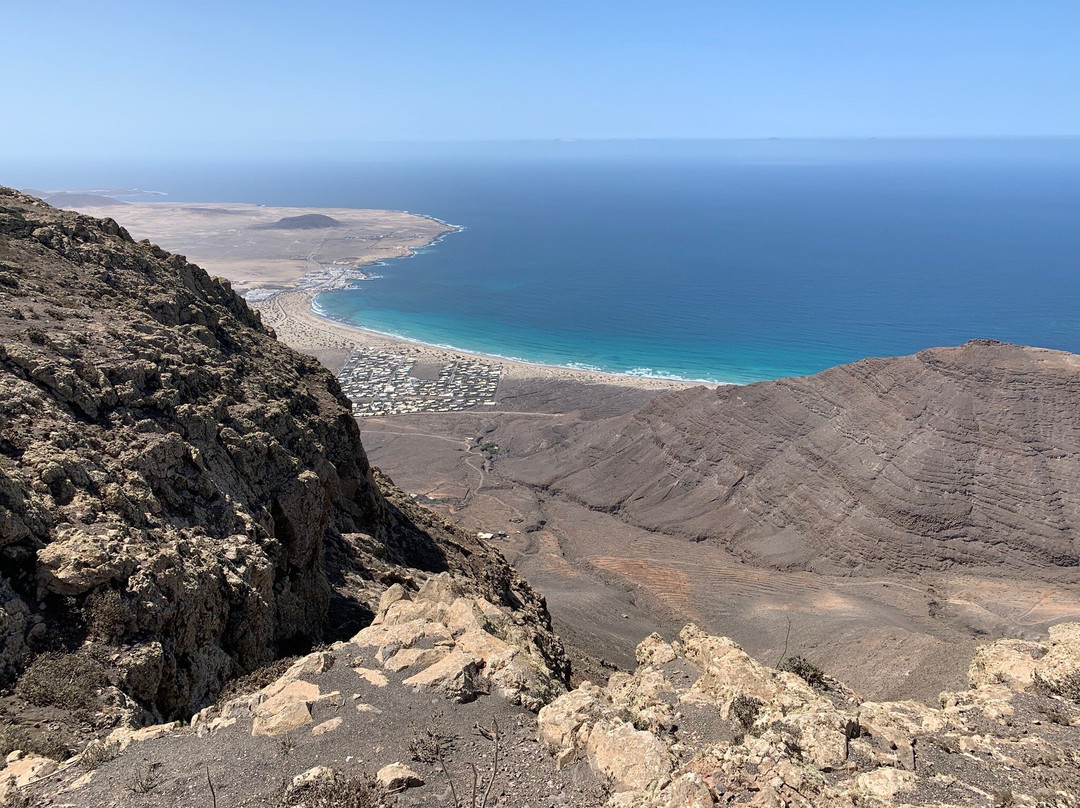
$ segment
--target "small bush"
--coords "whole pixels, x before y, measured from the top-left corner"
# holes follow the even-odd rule
[[[127,789],[134,794],[147,794],[154,790],[161,782],[161,763],[147,758],[135,768],[127,785]]]
[[[16,695],[37,706],[54,706],[69,709],[91,708],[96,702],[96,689],[105,684],[105,672],[101,664],[83,652],[67,653],[49,652],[38,656],[26,670],[16,685]]]
[[[801,656],[795,656],[784,659],[776,669],[793,673],[804,679],[810,686],[824,690],[828,690],[828,684],[824,673],[818,666]]]
[[[745,732],[752,727],[760,712],[763,704],[759,699],[744,695],[739,695],[733,701],[731,707],[730,715],[739,725]]]
[[[78,760],[78,764],[84,771],[93,771],[104,763],[116,758],[119,753],[119,744],[96,741],[88,745]]]
[[[429,764],[437,763],[441,756],[448,748],[450,740],[441,733],[433,723],[412,738],[408,745],[408,750],[413,761]]]
[[[289,786],[285,789],[280,802],[281,808],[358,808],[385,808],[386,804],[385,797],[380,787],[374,779],[368,775],[357,777],[348,777],[335,771],[332,776]]]
[[[95,638],[110,643],[116,642],[126,634],[129,626],[130,614],[121,594],[115,590],[108,589],[95,592],[88,597],[83,607],[83,615],[88,629]]]

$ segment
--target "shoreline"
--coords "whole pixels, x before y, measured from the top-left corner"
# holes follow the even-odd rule
[[[347,289],[372,278],[371,267],[384,266],[391,260],[409,258],[438,244],[443,238],[469,229],[429,215],[400,210],[349,208],[264,206],[237,202],[177,202],[172,200],[138,202],[104,208],[80,204],[79,211],[114,218],[137,238],[147,237],[167,250],[180,253],[229,282],[289,346],[311,353],[337,374],[356,350],[377,349],[406,354],[421,362],[486,362],[512,378],[542,378],[592,384],[604,384],[660,391],[722,384],[715,381],[638,375],[539,362],[432,343],[369,329],[322,314],[313,307],[314,299],[321,292]],[[281,229],[284,218],[314,215],[335,219],[332,229]]]
[[[690,379],[672,375],[623,373],[592,367],[542,362],[502,354],[471,350],[453,345],[434,343],[402,335],[361,326],[319,311],[314,298],[326,291],[340,291],[341,287],[332,290],[320,289],[309,294],[309,308],[314,318],[345,328],[358,331],[370,336],[396,342],[499,363],[506,363],[559,371],[577,372],[615,378],[670,383],[681,386],[700,386],[715,387],[740,384],[735,382],[724,382],[707,379]]]
[[[375,349],[405,351],[424,362],[467,361],[482,361],[498,366],[508,378],[541,378],[556,381],[573,381],[590,384],[604,384],[660,391],[719,385],[694,381],[629,375],[531,362],[441,346],[383,333],[321,315],[312,308],[312,302],[318,290],[281,290],[270,298],[249,304],[261,312],[265,324],[275,329],[278,337],[293,347],[313,353],[336,373],[345,360],[343,352],[352,349]]]

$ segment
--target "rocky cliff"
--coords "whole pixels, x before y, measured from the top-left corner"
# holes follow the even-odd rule
[[[696,388],[660,396],[630,414],[536,436],[531,445],[513,444],[511,457],[500,460],[500,471],[517,480],[545,488],[655,532],[719,543],[745,559],[782,568],[803,568],[830,573],[963,569],[998,574],[1022,573],[1075,581],[1080,557],[1080,355],[980,341],[955,348],[930,349],[913,356],[860,361],[813,376],[714,389]]]
[[[135,243],[117,223],[56,210],[33,198],[0,188],[0,676],[10,683],[33,658],[70,663],[76,655],[96,672],[97,692],[137,703],[159,717],[184,717],[208,703],[226,681],[283,655],[305,652],[318,640],[351,633],[371,620],[380,592],[395,581],[415,592],[429,574],[447,571],[461,577],[479,595],[514,610],[559,676],[566,678],[566,661],[547,621],[544,604],[491,549],[412,504],[369,466],[351,410],[332,375],[312,359],[284,346],[225,282],[147,242]]]

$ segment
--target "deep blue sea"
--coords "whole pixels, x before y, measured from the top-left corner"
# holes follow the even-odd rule
[[[988,338],[1080,352],[1080,141],[759,142],[502,144],[436,149],[387,147],[354,158],[340,152],[317,159],[262,158],[80,167],[21,166],[16,180],[0,174],[0,183],[49,188],[134,186],[159,190],[178,200],[388,208],[427,214],[464,228],[414,256],[371,268],[378,277],[349,290],[320,295],[319,310],[358,325],[431,343],[539,362],[637,374],[742,382],[811,373],[848,361]]]

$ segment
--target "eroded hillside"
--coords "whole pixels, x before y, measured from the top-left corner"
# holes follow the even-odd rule
[[[782,567],[831,572],[940,570],[955,565],[1006,571],[1075,572],[1080,559],[1080,356],[989,342],[971,342],[961,347],[932,349],[907,357],[865,360],[816,375],[738,387],[696,388],[659,397],[633,413],[583,428],[551,452],[527,453],[503,463],[503,469],[519,479],[548,487],[652,530],[716,542],[748,559]]]

